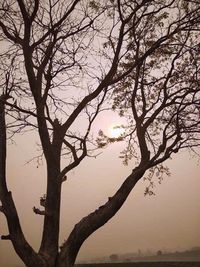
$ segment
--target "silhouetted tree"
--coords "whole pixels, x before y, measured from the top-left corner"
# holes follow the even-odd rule
[[[0,72],[1,86],[0,109],[0,189],[1,211],[7,219],[9,234],[1,238],[10,239],[17,253],[27,267],[65,267],[73,266],[81,245],[91,234],[111,219],[122,206],[133,188],[149,169],[150,184],[146,193],[151,193],[152,178],[154,174],[160,179],[167,169],[161,164],[174,154],[185,148],[193,149],[199,145],[199,117],[200,113],[199,92],[199,61],[200,49],[198,36],[199,32],[200,8],[198,1],[172,0],[163,1],[149,0],[121,0],[97,1],[75,0],[71,1],[57,0],[32,1],[28,0],[5,0],[0,3],[0,25],[1,57]],[[92,125],[100,111],[109,108],[112,103],[112,109],[128,119],[128,124],[124,125],[125,133],[117,138],[110,138],[100,131],[97,140],[98,147],[103,147],[112,142],[124,140],[127,144],[121,156],[126,165],[131,158],[136,157],[135,167],[117,191],[106,203],[77,223],[59,250],[59,235],[61,188],[67,174],[86,157],[91,155],[94,145],[91,135]],[[24,237],[12,195],[6,185],[6,134],[10,136],[27,129],[34,129],[38,132],[47,168],[47,193],[40,199],[41,209],[34,207],[33,212],[44,216],[44,221],[41,245],[37,253]],[[80,119],[84,121],[84,126],[77,131],[77,125]],[[66,155],[61,166],[61,158],[61,154]]]

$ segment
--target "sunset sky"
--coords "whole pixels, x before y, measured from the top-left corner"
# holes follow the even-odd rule
[[[171,176],[165,178],[160,186],[155,178],[155,196],[144,196],[145,186],[149,184],[142,180],[138,182],[125,204],[113,219],[89,238],[82,247],[78,257],[78,261],[97,257],[108,256],[113,253],[121,253],[151,250],[183,250],[196,246],[200,246],[200,234],[199,230],[200,220],[200,196],[199,192],[200,184],[198,159],[190,156],[187,152],[183,152],[167,162],[171,172]],[[123,148],[123,142],[110,145],[107,149],[103,149],[98,157],[84,160],[77,169],[71,172],[63,186],[61,224],[61,244],[78,221],[85,216],[107,201],[108,197],[112,196],[134,167],[132,163],[124,167],[118,155]],[[22,227],[28,240],[37,251],[39,246],[42,230],[42,217],[33,213],[33,206],[39,207],[39,199],[45,192],[45,163],[37,168],[37,161],[32,161],[26,164],[29,160],[40,153],[40,148],[36,146],[36,134],[28,133],[17,137],[16,144],[8,144],[8,180],[9,188],[13,193],[21,220]],[[0,241],[0,266],[12,267],[19,266],[21,262],[16,255],[9,241]],[[108,132],[113,125],[119,124],[118,117],[109,113],[99,118],[94,127],[93,131],[97,133],[100,128]],[[7,234],[5,219],[1,213],[0,218],[0,234]]]
[[[58,265],[68,258],[70,264],[74,261],[73,253],[88,234],[108,220],[108,223],[99,229],[86,240],[80,250],[76,262],[83,262],[105,257],[115,254],[156,252],[183,251],[200,246],[200,178],[199,79],[199,27],[195,21],[200,18],[198,3],[187,1],[107,1],[45,1],[28,1],[3,1],[0,10],[1,29],[0,40],[1,59],[0,68],[0,85],[1,107],[6,106],[7,152],[7,184],[15,203],[25,237],[35,251],[39,251],[42,235],[44,217],[33,212],[41,208],[46,217],[42,248],[37,256],[28,250],[29,260],[33,255],[33,264],[43,262]],[[14,249],[10,240],[0,240],[0,267],[24,267]],[[59,203],[60,187],[62,183],[62,192],[60,230],[60,246],[66,241],[74,227],[82,218],[105,205],[77,227],[74,235],[59,254],[57,250]],[[135,182],[150,167],[158,172],[154,179],[153,195],[144,195],[149,183],[147,179],[148,171],[138,182],[122,207],[112,219],[112,217],[126,198]],[[0,212],[0,236],[9,234],[4,214]],[[165,176],[160,184],[159,176],[164,169],[161,163],[175,152],[169,160],[163,163],[164,167],[169,168],[171,175]],[[48,189],[47,202],[40,206],[40,198],[45,195],[47,182],[45,154],[48,164]],[[9,214],[6,189],[1,194],[3,212]],[[127,166],[123,165],[122,151],[128,148],[123,157],[131,158]],[[185,147],[198,148],[196,155],[190,151],[178,151]],[[115,142],[125,129],[124,135],[119,142]],[[38,130],[39,129],[44,151],[41,146]],[[61,169],[58,163],[62,152]],[[92,222],[92,227],[88,227],[87,222]],[[66,182],[62,180],[67,172]],[[71,170],[80,161],[80,165]],[[4,172],[2,178],[4,183]]]

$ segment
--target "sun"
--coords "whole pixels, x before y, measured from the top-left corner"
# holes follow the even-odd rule
[[[108,130],[109,134],[108,133],[109,137],[113,138],[117,138],[121,137],[124,133],[125,131],[123,127],[119,125],[113,125],[109,127],[109,132]]]

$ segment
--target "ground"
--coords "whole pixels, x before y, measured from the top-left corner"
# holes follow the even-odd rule
[[[140,262],[136,263],[114,263],[90,264],[78,264],[75,266],[80,267],[200,267],[200,262]]]

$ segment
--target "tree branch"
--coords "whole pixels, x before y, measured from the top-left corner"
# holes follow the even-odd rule
[[[17,34],[17,33],[14,35],[13,35],[9,32],[7,28],[3,23],[4,22],[0,21],[0,27],[2,28],[3,32],[7,38],[15,43],[20,44],[22,44],[22,40]]]
[[[33,22],[37,14],[37,13],[39,6],[39,0],[34,0],[35,3],[33,12],[32,13],[30,17],[30,21]]]
[[[141,166],[134,169],[132,173],[128,176],[122,185],[113,197],[109,198],[107,202],[96,210],[85,217],[78,223],[75,226],[68,238],[66,242],[62,245],[59,257],[59,264],[63,263],[68,256],[72,261],[74,261],[81,246],[84,241],[93,233],[102,226],[109,220],[114,216],[121,207],[127,198],[133,188],[138,181],[143,175],[147,166]]]
[[[46,215],[46,214],[45,210],[41,210],[35,207],[33,207],[33,211],[35,214],[42,215]]]
[[[64,14],[62,18],[49,29],[38,41],[33,44],[32,43],[32,48],[34,48],[43,42],[49,35],[50,34],[53,32],[54,32],[55,29],[60,27],[60,26],[71,13],[74,9],[80,0],[75,0],[68,11]]]
[[[11,236],[9,235],[2,235],[1,238],[3,240],[11,240]]]

